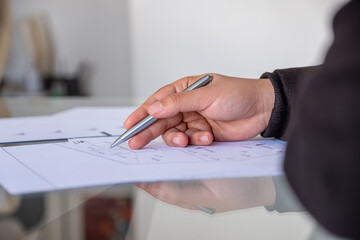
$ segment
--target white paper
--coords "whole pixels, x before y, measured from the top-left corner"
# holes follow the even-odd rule
[[[125,130],[123,123],[128,116],[135,108],[123,107],[83,107],[69,110],[51,116],[29,117],[14,118],[0,119],[0,127],[1,131],[0,138],[0,144],[22,143],[38,141],[61,140],[78,137],[91,137],[112,135],[114,136],[122,134]]]
[[[130,150],[126,143],[117,148],[109,149],[110,144],[117,138],[109,137],[101,137],[99,138],[88,138],[74,139],[64,143],[53,143],[37,145],[8,147],[0,149],[0,183],[10,194],[19,194],[50,191],[66,189],[118,184],[124,183],[148,181],[183,180],[225,177],[244,177],[282,174],[282,161],[285,149],[285,143],[277,140],[260,140],[237,142],[216,142],[210,146],[190,146],[185,148],[167,147],[160,138],[151,143],[143,149],[137,150]]]
[[[126,118],[137,108],[133,107],[77,107],[71,109],[54,114],[53,117],[59,119],[64,119],[71,120],[69,119],[78,120],[84,120],[82,121],[91,120],[96,120],[105,121],[112,120],[121,121],[121,123],[126,120]]]

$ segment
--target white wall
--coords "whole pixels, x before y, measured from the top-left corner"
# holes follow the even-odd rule
[[[49,18],[54,35],[58,63],[62,71],[69,72],[73,72],[77,65],[82,61],[89,62],[94,68],[93,76],[89,84],[90,94],[97,96],[108,96],[131,97],[130,51],[128,13],[128,0],[25,0],[12,0],[13,15],[15,26],[24,17],[34,14],[40,14],[45,13]]]
[[[334,13],[344,2],[343,0],[270,0],[160,0],[131,0],[130,5],[132,53],[132,72],[135,97],[142,99],[147,97],[162,86],[184,76],[210,72],[242,77],[257,78],[265,71],[272,71],[278,68],[312,65],[321,63],[324,53],[332,39],[331,28],[331,20]]]
[[[346,0],[270,0],[125,0],[12,0],[15,20],[30,13],[47,12],[54,31],[58,51],[57,51],[62,67],[71,72],[78,63],[83,60],[89,61],[96,68],[90,86],[90,92],[96,96],[112,96],[133,97],[142,101],[162,86],[184,76],[209,72],[216,72],[228,75],[256,78],[266,71],[272,71],[277,68],[312,65],[321,63],[325,52],[332,39],[331,28],[331,19],[336,11]]]

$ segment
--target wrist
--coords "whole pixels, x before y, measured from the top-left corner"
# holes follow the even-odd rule
[[[259,110],[262,117],[263,127],[263,131],[266,129],[269,123],[270,119],[275,103],[275,92],[272,84],[270,80],[271,79],[265,78],[267,79],[259,79],[259,92],[258,90],[259,97],[258,95],[259,103]]]

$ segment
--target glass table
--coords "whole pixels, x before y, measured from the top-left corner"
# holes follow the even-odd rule
[[[80,189],[72,189],[68,190],[16,196],[9,195],[4,189],[0,188],[0,240],[7,239],[82,240],[83,239],[95,240],[110,239],[150,240],[205,239],[336,239],[318,225],[300,204],[287,182],[285,176],[258,176],[260,177],[208,179],[193,181],[176,181],[148,183],[136,183]],[[21,108],[31,112],[26,106],[31,102],[37,102],[42,104],[41,111],[56,112],[56,107],[62,110],[74,105],[91,105],[100,101],[76,100],[55,100],[33,99],[29,101],[25,99],[8,99],[9,111],[17,116],[21,115]],[[112,100],[102,100],[104,105],[115,102]],[[40,110],[38,107],[35,111],[38,115]]]
[[[209,179],[198,181],[179,181],[148,183],[141,183],[86,189],[77,189],[55,192],[17,196],[8,195],[2,188],[0,198],[0,239],[142,239],[307,239],[315,234],[316,225],[310,216],[305,212],[288,186],[284,176],[266,176],[264,177],[217,179]]]

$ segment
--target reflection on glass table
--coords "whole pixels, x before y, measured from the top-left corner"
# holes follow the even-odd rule
[[[304,210],[291,191],[284,176],[267,177],[216,179],[210,179],[198,181],[180,181],[145,183],[137,183],[133,185],[122,185],[109,187],[73,190],[32,195],[10,196],[2,189],[0,193],[0,239],[142,239],[328,239],[335,238],[320,228]],[[209,215],[209,209],[215,213]]]
[[[220,179],[213,179],[198,181],[186,181],[147,183],[140,183],[135,185],[144,190],[156,198],[167,203],[193,210],[200,210],[209,213],[205,209],[211,209],[213,213],[218,213],[243,209],[261,206],[270,206],[274,204],[275,200],[275,189],[272,177],[258,177],[254,178],[242,178]]]

